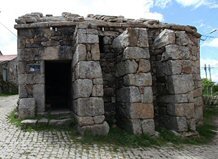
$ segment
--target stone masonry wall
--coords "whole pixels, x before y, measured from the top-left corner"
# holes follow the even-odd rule
[[[46,112],[45,98],[46,94],[45,89],[45,61],[61,61],[66,60],[72,64],[72,89],[70,88],[72,96],[71,110],[77,122],[77,129],[80,134],[90,132],[95,135],[106,135],[109,131],[109,122],[135,134],[147,133],[153,135],[157,127],[162,126],[181,133],[196,130],[196,124],[202,124],[203,112],[202,89],[200,75],[200,65],[199,40],[200,36],[195,27],[161,23],[155,20],[140,19],[136,20],[132,19],[127,19],[122,16],[89,15],[85,18],[76,14],[65,13],[60,16],[54,16],[50,15],[44,16],[40,13],[27,14],[21,17],[16,20],[17,24],[15,27],[18,31],[18,67],[19,103],[18,109],[20,118],[27,118]]]
[[[75,34],[76,44],[76,48],[75,52],[73,56],[73,110],[77,123],[77,128],[81,135],[88,131],[95,135],[106,135],[109,131],[109,127],[107,122],[105,122],[104,110],[103,89],[103,85],[102,72],[99,60],[100,60],[99,40],[98,33],[97,29],[88,28],[84,27],[77,27]]]
[[[195,39],[191,39],[186,32],[182,31],[176,31],[165,29],[157,36],[154,42],[155,53],[157,57],[155,64],[156,70],[156,74],[157,82],[156,80],[157,96],[157,101],[159,124],[171,129],[181,132],[191,131],[195,131],[196,127],[195,109],[193,93],[194,88],[193,73],[195,67],[193,67],[193,55],[195,52],[191,48],[198,47],[198,43],[195,43]]]
[[[100,56],[100,63],[102,70],[103,80],[104,98],[103,96],[104,101],[104,105],[105,115],[106,119],[109,123],[111,125],[116,123],[116,85],[117,79],[115,75],[116,71],[115,65],[116,59],[116,54],[112,45],[113,40],[125,30],[125,28],[117,28],[103,27],[99,27],[98,30],[99,36]]]
[[[116,58],[116,75],[118,79],[118,84],[116,93],[117,99],[117,121],[119,126],[135,134],[147,133],[153,136],[154,132],[154,122],[153,118],[154,114],[153,103],[152,82],[150,62],[150,56],[148,47],[149,47],[148,43],[147,30],[140,28],[129,28],[116,38],[113,42],[113,46],[116,50],[118,54]]]
[[[20,102],[19,109],[20,118],[23,118],[31,116],[35,116],[36,113],[41,113],[45,112],[46,108],[45,103],[45,82],[44,65],[44,61],[49,60],[71,60],[72,58],[73,44],[74,26],[70,27],[52,27],[40,28],[18,29],[18,59],[17,57],[18,64],[18,74],[19,94],[19,98],[23,101],[29,101],[29,98],[34,98],[36,105],[29,106],[27,105],[22,105],[23,102]]]

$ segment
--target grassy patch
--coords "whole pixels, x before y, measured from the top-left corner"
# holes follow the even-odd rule
[[[127,132],[121,129],[117,128],[111,128],[109,134],[106,136],[94,136],[88,133],[81,137],[74,132],[71,133],[71,135],[72,139],[83,144],[91,144],[89,145],[96,144],[111,144],[115,146],[120,146],[133,147],[137,147],[141,146],[146,147],[154,145],[160,145],[159,141],[156,139],[149,136],[145,134],[141,135],[134,135]]]
[[[141,135],[134,135],[116,127],[114,128],[110,128],[110,133],[106,136],[94,136],[88,133],[83,136],[79,136],[76,132],[73,125],[71,126],[65,127],[41,125],[39,125],[32,127],[28,127],[24,129],[29,132],[34,131],[66,131],[70,132],[71,138],[76,142],[86,145],[100,144],[101,145],[109,144],[114,145],[114,147],[120,146],[125,147],[141,147],[158,146],[162,146],[170,144],[176,146],[181,146],[184,144],[195,144],[193,145],[205,144],[209,143],[214,137],[216,134],[213,130],[217,129],[216,128],[213,124],[213,118],[214,116],[218,116],[218,108],[207,108],[204,114],[204,125],[201,126],[196,129],[199,133],[199,137],[195,137],[185,138],[176,135],[172,132],[168,130],[163,128],[158,130],[159,134],[160,132],[159,137],[149,137],[151,136],[145,134]],[[18,118],[17,120],[16,112],[14,110],[9,116],[9,121],[13,124],[17,126],[21,126],[21,122]]]
[[[72,138],[77,141],[83,144],[112,144],[117,146],[136,147],[143,146],[141,147],[156,146],[162,146],[166,145],[171,144],[175,146],[181,146],[184,144],[190,144],[195,145],[206,144],[210,142],[214,137],[216,134],[213,130],[217,129],[216,128],[213,124],[213,117],[218,116],[218,108],[211,108],[206,110],[204,113],[204,124],[201,126],[197,127],[197,131],[199,132],[199,136],[191,137],[183,137],[176,135],[172,132],[164,128],[158,129],[159,134],[160,133],[159,137],[154,138],[147,135],[146,134],[142,135],[134,135],[127,132],[118,128],[111,128],[109,133],[108,136],[93,136],[89,134],[87,134],[84,136],[79,138],[78,135],[73,132],[72,133]]]
[[[17,95],[17,93],[0,93],[1,98],[2,97],[5,97],[13,95]]]
[[[16,110],[14,110],[9,114],[8,118],[10,123],[18,127],[22,126],[21,125],[21,120],[19,119],[18,118]]]

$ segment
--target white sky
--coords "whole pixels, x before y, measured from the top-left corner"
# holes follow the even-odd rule
[[[163,21],[163,15],[156,13],[150,13],[150,9],[153,5],[153,0],[65,0],[61,1],[47,0],[37,0],[33,1],[29,0],[17,0],[19,1],[11,0],[1,1],[0,9],[1,13],[0,14],[0,49],[3,54],[16,54],[16,37],[3,27],[2,24],[8,27],[12,31],[16,34],[16,30],[14,29],[15,19],[19,16],[21,16],[27,13],[36,12],[40,12],[46,14],[61,15],[62,12],[69,12],[79,14],[85,16],[88,14],[95,14],[118,15],[123,15],[128,18],[136,18],[134,19],[140,18],[157,19]]]

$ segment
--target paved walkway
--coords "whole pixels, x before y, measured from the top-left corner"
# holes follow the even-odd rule
[[[179,150],[171,147],[155,148],[120,148],[115,152],[111,146],[98,146],[100,145],[85,146],[73,142],[69,137],[68,132],[61,131],[57,132],[25,132],[7,122],[7,116],[14,108],[17,100],[17,96],[12,96],[8,97],[0,97],[0,159],[29,159],[33,158],[42,159],[59,159],[57,158],[64,159],[111,159],[115,158],[120,159],[134,158],[139,159],[148,159],[152,158],[157,159],[161,158],[164,159],[218,159],[218,134],[215,139],[210,145],[200,146],[188,146],[184,148]],[[218,125],[218,120],[216,121],[217,125]]]

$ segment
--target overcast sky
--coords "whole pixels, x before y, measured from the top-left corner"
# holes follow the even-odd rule
[[[156,19],[164,22],[181,24],[192,25],[196,26],[201,34],[206,35],[201,38],[206,41],[201,41],[201,65],[209,64],[215,68],[212,69],[213,73],[213,79],[218,82],[218,31],[214,31],[211,35],[210,32],[218,28],[218,0],[64,0],[60,1],[50,0],[37,0],[33,1],[29,0],[7,0],[1,2],[0,9],[0,49],[3,54],[16,54],[16,43],[17,45],[16,30],[14,29],[15,19],[19,16],[33,12],[40,12],[46,14],[61,15],[62,12],[71,12],[85,16],[90,13],[95,14],[118,15],[122,15],[128,18],[141,18]],[[203,72],[201,76],[204,76]]]

